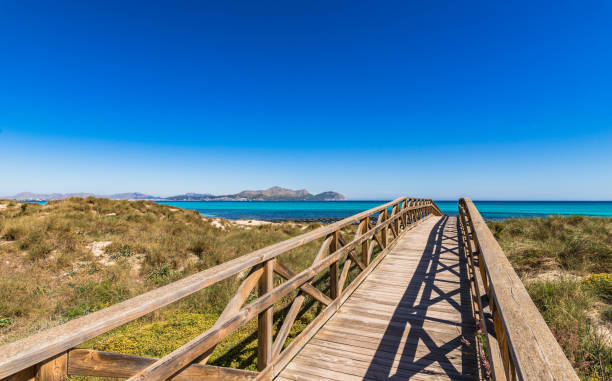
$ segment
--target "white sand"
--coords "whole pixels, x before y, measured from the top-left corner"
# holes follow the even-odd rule
[[[258,226],[271,224],[273,222],[268,221],[256,220],[237,220],[232,222],[237,225],[248,226]]]
[[[116,263],[105,255],[104,248],[112,243],[112,241],[100,241],[98,242],[93,242],[86,246],[91,252],[98,260],[102,264],[105,266],[110,266]]]

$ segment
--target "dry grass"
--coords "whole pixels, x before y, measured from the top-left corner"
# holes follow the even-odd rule
[[[489,223],[490,228],[516,270],[521,275],[556,270],[560,270],[578,275],[586,275],[599,272],[612,273],[612,219],[579,216],[563,217],[554,216],[549,218],[511,219]]]
[[[609,316],[612,312],[612,219],[576,216],[555,218],[513,219],[488,224],[517,272],[523,280],[531,297],[582,379],[591,380],[612,380],[612,322]]]
[[[146,201],[118,201],[94,198],[81,199],[75,198],[63,201],[52,201],[46,205],[18,203],[5,200],[0,201],[5,208],[0,209],[0,308],[0,343],[6,343],[99,309],[258,249],[317,228],[320,224],[270,224],[245,228],[223,221],[224,229],[220,229],[194,211],[179,209]],[[240,277],[234,277],[184,300],[180,305],[181,311],[218,314],[237,286]],[[312,243],[283,255],[283,261],[296,271],[305,268],[310,264],[318,243]],[[111,242],[96,254],[92,253],[92,242]]]

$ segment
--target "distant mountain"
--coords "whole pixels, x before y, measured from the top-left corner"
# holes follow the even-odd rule
[[[33,200],[38,201],[44,201],[62,199],[73,197],[80,197],[85,198],[83,197],[94,196],[90,193],[72,193],[62,194],[58,193],[46,194],[40,194],[28,192],[23,192],[8,198],[10,198],[19,201],[29,201]]]
[[[118,200],[144,200],[159,199],[160,197],[145,194],[136,192],[132,192],[134,193],[126,193],[114,194],[106,197],[108,198]]]
[[[118,200],[157,200],[180,201],[329,201],[346,200],[345,196],[339,193],[330,191],[325,192],[314,195],[304,189],[298,190],[293,190],[275,186],[265,190],[246,190],[236,194],[216,196],[212,194],[190,193],[163,198],[136,192],[115,194],[111,195],[97,195],[90,193],[65,193],[39,194],[27,192],[23,192],[9,198],[21,201],[45,201],[63,199],[74,197],[80,197],[84,198],[89,196],[100,197]]]
[[[293,190],[275,186],[265,190],[246,190],[236,194],[224,195],[218,196],[207,194],[202,195],[191,193],[170,197],[166,200],[187,201],[321,201],[346,200],[345,196],[339,193],[331,191],[313,195],[304,189],[300,190]]]
[[[186,194],[168,197],[164,199],[166,200],[177,201],[198,201],[205,200],[217,197],[217,196],[210,194],[188,193],[186,193]]]
[[[291,201],[319,201],[346,200],[345,196],[339,193],[329,191],[314,195],[313,195],[304,189],[298,190],[293,190],[275,186],[265,190],[247,190],[228,197],[242,198],[253,201],[280,201],[284,200]]]
[[[67,193],[63,194],[59,193],[45,194],[40,194],[28,192],[23,192],[8,198],[10,198],[19,201],[44,201],[66,199],[72,197],[78,197],[85,198],[91,196],[96,197],[100,197],[118,200],[129,200],[152,199],[159,199],[159,197],[144,194],[135,192],[136,193],[125,193],[109,195],[96,195],[92,193]]]

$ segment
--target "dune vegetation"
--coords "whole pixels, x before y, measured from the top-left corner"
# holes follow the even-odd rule
[[[515,269],[522,279],[531,297],[581,378],[589,380],[612,380],[612,219],[577,216],[566,217],[554,216],[546,218],[518,219],[490,222],[489,226]]]
[[[50,202],[45,205],[0,200],[0,321],[0,344],[5,344],[108,306],[194,273],[206,269],[255,250],[317,228],[320,224],[277,223],[254,226],[239,225],[225,220],[204,218],[196,211],[181,209],[148,201],[121,201],[89,197]],[[212,326],[239,284],[244,274],[239,274],[164,308],[85,343],[81,347],[131,354],[159,357],[166,354]],[[256,321],[252,321],[222,342],[211,358],[210,363],[254,370],[256,355]],[[282,255],[280,259],[295,272],[310,265],[321,243],[317,241]],[[292,339],[320,310],[320,305],[307,297],[302,313],[290,335]],[[277,330],[292,295],[275,305],[275,325]],[[323,291],[327,286],[322,273],[313,283]],[[354,227],[348,227],[347,235],[354,231]]]
[[[89,197],[50,202],[44,205],[0,199],[0,346],[108,306],[260,248],[315,229],[321,224],[280,223],[257,225],[242,225],[219,219],[205,219],[195,211],[181,209],[148,201],[121,201]],[[532,298],[581,377],[585,379],[612,379],[612,219],[573,216],[526,219],[512,219],[490,222],[489,226],[526,286]],[[245,274],[239,274],[171,305],[82,344],[81,347],[131,354],[158,357],[165,355],[212,326]],[[236,331],[217,347],[208,363],[245,369],[256,369],[256,324],[255,320]],[[316,241],[285,254],[280,259],[295,272],[310,266],[320,243]],[[294,338],[320,310],[321,305],[308,298],[289,337]],[[292,295],[275,305],[275,329],[279,328]],[[313,282],[321,290],[327,289],[324,273]],[[354,226],[347,228],[347,236],[354,232]]]

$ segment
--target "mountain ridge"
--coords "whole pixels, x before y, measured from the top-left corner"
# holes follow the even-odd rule
[[[346,200],[345,196],[337,192],[331,191],[322,192],[314,195],[305,189],[293,190],[278,186],[274,186],[264,190],[245,190],[235,194],[221,195],[215,195],[207,193],[188,193],[167,197],[162,197],[136,192],[121,193],[108,195],[97,195],[93,193],[82,192],[68,193],[52,193],[48,194],[27,192],[22,192],[7,198],[19,201],[42,201],[59,200],[74,197],[80,197],[84,198],[89,196],[119,200],[145,200],[168,201],[333,201]]]

